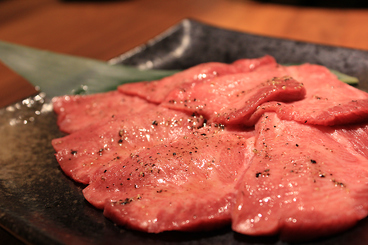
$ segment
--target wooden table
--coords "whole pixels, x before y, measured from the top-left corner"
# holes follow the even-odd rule
[[[244,0],[187,0],[183,1],[159,0],[90,1],[30,0],[0,0],[0,40],[6,41],[52,51],[104,60],[107,60],[145,42],[185,18],[192,18],[209,24],[234,30],[269,36],[368,50],[368,9],[354,9],[306,7],[283,5]],[[35,90],[30,84],[0,63],[0,108],[33,94]],[[6,233],[0,232],[0,241],[11,239],[7,237]]]
[[[0,40],[63,53],[107,60],[134,47],[143,43],[185,18],[192,18],[210,24],[235,30],[275,37],[287,38],[311,42],[355,48],[368,50],[368,30],[366,26],[368,22],[368,9],[350,9],[305,7],[274,4],[243,0],[189,0],[183,1],[161,0],[89,1],[33,0],[0,0]],[[0,108],[28,96],[35,92],[30,84],[0,63]]]

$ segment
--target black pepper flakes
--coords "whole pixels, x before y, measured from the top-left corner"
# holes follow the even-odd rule
[[[123,201],[124,200],[119,200],[119,202],[118,203],[122,205],[126,205],[132,202],[134,200],[131,198],[127,198]]]
[[[255,176],[257,178],[262,177],[266,177],[270,176],[270,169],[266,169],[262,172],[257,172]]]
[[[335,180],[336,179],[331,179],[331,180],[335,186],[345,187],[347,186],[343,183]]]

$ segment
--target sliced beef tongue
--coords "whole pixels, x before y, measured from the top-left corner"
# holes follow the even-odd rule
[[[170,230],[197,230],[210,229],[231,223],[234,230],[246,235],[271,235],[280,234],[283,240],[309,240],[315,237],[326,236],[349,228],[368,215],[368,95],[337,80],[336,76],[323,67],[309,64],[288,67],[277,65],[272,57],[266,56],[259,59],[242,59],[231,64],[211,63],[200,65],[159,81],[122,85],[118,91],[86,96],[63,96],[53,100],[60,130],[70,134],[52,141],[58,162],[65,174],[78,182],[89,184],[83,192],[87,200],[93,205],[104,210],[104,214],[118,224],[134,229],[155,233]]]
[[[263,56],[265,57],[254,59],[242,59],[230,64],[216,62],[212,62],[200,64],[168,77],[155,81],[134,83],[121,85],[118,89],[122,93],[130,95],[138,96],[145,99],[150,102],[158,104],[163,101],[170,91],[185,84],[190,84],[225,75],[227,74],[242,73],[250,72],[256,70],[261,67],[276,67],[277,64],[274,58],[270,56]]]
[[[256,125],[255,155],[237,187],[237,196],[232,215],[233,229],[238,232],[249,235],[271,235],[280,233],[283,240],[309,240],[317,237],[330,235],[346,229],[352,226],[368,214],[368,161],[365,154],[360,153],[368,151],[361,146],[367,139],[354,139],[353,135],[367,135],[367,126],[356,126],[349,129],[326,127],[317,127],[279,119],[275,113],[265,113]]]
[[[85,128],[95,123],[99,123],[100,120],[105,120],[115,115],[136,113],[142,110],[148,106],[148,103],[144,100],[137,97],[133,97],[125,95],[116,91],[115,91],[90,95],[70,95],[55,97],[53,99],[53,109],[58,116],[57,121],[60,130],[66,133],[71,133]]]
[[[253,154],[253,146],[254,130],[246,131],[229,131],[217,126],[207,126],[194,131],[175,141],[157,145],[137,151],[130,157],[113,166],[100,169],[92,179],[90,185],[84,189],[84,195],[91,204],[99,208],[104,208],[104,214],[118,224],[134,229],[154,233],[172,230],[206,230],[230,224],[231,220],[231,213],[234,194],[234,187],[239,178],[248,167],[249,159]]]
[[[330,133],[331,137],[335,138],[334,139],[342,144],[352,152],[352,153],[357,152],[357,154],[361,155],[368,159],[368,124],[364,123],[366,124],[358,124],[346,125],[337,127],[333,127],[333,129]]]
[[[65,173],[76,181],[87,184],[92,174],[102,166],[114,165],[119,159],[123,159],[129,156],[131,152],[182,137],[193,129],[203,125],[203,119],[195,116],[189,116],[186,114],[151,104],[147,104],[144,110],[137,113],[120,113],[120,114],[101,121],[90,126],[61,138],[55,139],[51,142],[56,152],[56,157],[61,167]]]
[[[162,105],[169,108],[189,112],[194,112],[202,115],[207,118],[209,122],[214,122],[226,125],[242,124],[248,126],[253,126],[264,112],[276,112],[280,118],[309,124],[331,126],[353,123],[366,122],[368,118],[368,94],[353,87],[343,83],[325,67],[314,65],[307,64],[296,66],[260,67],[252,72],[226,75],[205,80],[190,84],[184,84],[173,89],[167,96]]]
[[[259,106],[269,101],[283,101],[287,102],[304,99],[306,91],[302,84],[288,76],[285,76],[287,73],[279,69],[274,68],[263,71],[258,70],[250,73],[241,73],[219,77],[184,87],[180,87],[172,91],[162,104],[163,106],[174,109],[188,112],[197,113],[204,116],[210,122],[214,122],[226,125],[233,125],[242,124],[248,126],[253,126],[257,119],[253,115]]]
[[[279,103],[274,101],[262,104],[254,114],[252,120],[256,119],[266,111],[275,111],[283,119],[292,120],[308,124],[329,126],[363,122],[367,122],[368,116],[368,94],[342,82],[326,68],[322,66],[307,64],[298,66],[284,67],[289,75],[304,85],[307,92],[305,99],[289,103]]]

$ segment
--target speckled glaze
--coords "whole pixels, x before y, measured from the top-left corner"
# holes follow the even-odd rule
[[[94,208],[85,201],[81,191],[84,186],[78,185],[63,174],[53,156],[54,151],[51,145],[51,139],[62,136],[56,125],[56,118],[47,97],[41,93],[0,110],[0,225],[23,241],[33,244],[202,244],[285,244],[276,237],[249,237],[234,233],[229,226],[217,231],[194,233],[166,232],[159,234],[148,234],[124,229],[116,226],[103,216],[102,212]],[[111,64],[125,64],[148,68],[183,69],[204,62],[213,61],[230,62],[240,58],[252,58],[269,54],[275,57],[279,63],[303,63],[307,62],[321,64],[361,79],[358,88],[368,90],[368,52],[364,51],[285,40],[240,33],[209,26],[192,20],[183,21],[144,45],[111,60]],[[352,229],[339,235],[303,244],[362,244],[368,241],[368,219],[365,219]]]

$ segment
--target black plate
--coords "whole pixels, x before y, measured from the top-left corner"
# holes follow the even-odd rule
[[[9,106],[0,110],[0,225],[23,241],[34,244],[180,244],[284,244],[275,237],[249,237],[232,232],[230,227],[207,233],[193,233],[167,232],[160,234],[148,234],[124,229],[116,226],[103,216],[102,212],[96,209],[86,202],[81,192],[84,186],[79,185],[65,176],[60,169],[53,155],[54,151],[50,143],[53,138],[62,136],[56,125],[56,118],[46,96],[40,94]],[[359,78],[360,80],[359,88],[366,90],[368,86],[368,52],[364,51],[258,36],[221,29],[190,20],[184,20],[145,45],[137,48],[112,60],[111,63],[117,64],[122,63],[147,68],[183,69],[199,63],[211,61],[231,62],[240,58],[253,58],[268,54],[274,56],[279,63],[301,63],[308,62],[324,65],[328,67]],[[341,234],[306,244],[361,244],[368,241],[368,219],[364,219],[352,229]]]

